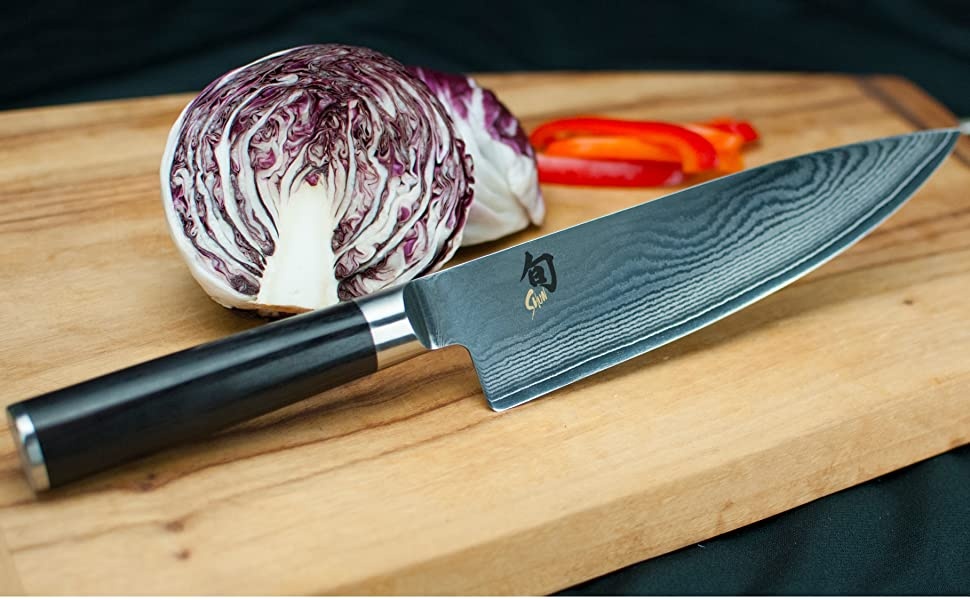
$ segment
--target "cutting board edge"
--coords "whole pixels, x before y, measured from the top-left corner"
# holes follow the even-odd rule
[[[898,75],[872,75],[855,77],[859,87],[866,95],[878,102],[891,112],[917,129],[928,129],[950,127],[959,125],[960,121],[950,110],[909,79]],[[964,135],[958,141],[953,154],[954,158],[970,169],[970,136]]]
[[[606,79],[625,76],[634,77],[646,74],[659,76],[692,78],[705,76],[723,78],[752,76],[783,79],[812,79],[825,80],[840,79],[858,83],[866,94],[876,99],[917,127],[936,126],[946,126],[958,121],[951,112],[911,80],[901,75],[877,72],[862,74],[832,71],[756,71],[734,70],[696,71],[664,70],[639,71],[625,69],[590,71],[565,69],[561,70],[511,71],[506,72],[476,71],[469,72],[470,76],[483,79],[500,78],[505,81],[520,78],[526,79],[534,77],[570,79],[580,76],[589,79],[601,78]],[[202,90],[185,90],[135,97],[110,97],[66,103],[13,107],[0,110],[0,115],[14,116],[65,107],[81,111],[96,108],[143,103],[168,102],[186,104]],[[934,124],[925,121],[916,107],[927,102],[950,115],[952,122],[938,122]],[[894,95],[902,96],[902,101],[894,100]]]

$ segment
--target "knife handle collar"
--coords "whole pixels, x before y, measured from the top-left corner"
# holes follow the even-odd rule
[[[407,313],[404,301],[404,285],[392,288],[354,300],[368,324],[376,353],[378,370],[414,357],[428,350],[419,340]]]

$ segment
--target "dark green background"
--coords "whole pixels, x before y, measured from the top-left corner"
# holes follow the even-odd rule
[[[735,69],[898,73],[916,82],[958,114],[970,117],[970,0],[902,1],[612,2],[605,0],[539,2],[496,0],[485,2],[304,2],[293,0],[214,2],[72,2],[56,1],[7,3],[0,21],[0,109],[195,90],[229,69],[276,50],[299,44],[336,41],[371,46],[406,62],[459,71],[579,69]],[[709,541],[619,571],[564,591],[574,594],[970,594],[970,448],[965,447]]]

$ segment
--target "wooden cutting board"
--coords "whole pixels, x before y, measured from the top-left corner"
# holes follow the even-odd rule
[[[904,209],[857,246],[800,282],[709,328],[525,406],[499,415],[488,410],[467,355],[460,348],[436,352],[235,428],[204,443],[176,449],[36,499],[22,479],[7,431],[0,432],[0,591],[44,594],[546,593],[742,526],[970,441],[970,148],[966,141]],[[256,325],[261,321],[219,308],[202,293],[176,255],[163,220],[156,172],[168,128],[190,96],[183,95],[0,113],[0,364],[3,374],[0,402],[5,404]],[[953,116],[903,79],[803,75],[568,73],[482,76],[530,128],[545,119],[580,113],[688,121],[725,114],[753,120],[765,141],[747,154],[749,166],[853,141],[955,123]],[[664,190],[601,190],[546,186],[547,224],[490,246],[461,252],[459,261],[656,197]]]

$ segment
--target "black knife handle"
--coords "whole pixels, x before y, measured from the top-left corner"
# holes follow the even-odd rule
[[[27,477],[36,491],[55,487],[121,463],[184,442],[199,439],[218,430],[271,411],[376,371],[381,366],[378,354],[401,360],[424,350],[413,337],[398,292],[369,303],[345,302],[325,309],[294,316],[11,405],[7,413]]]

